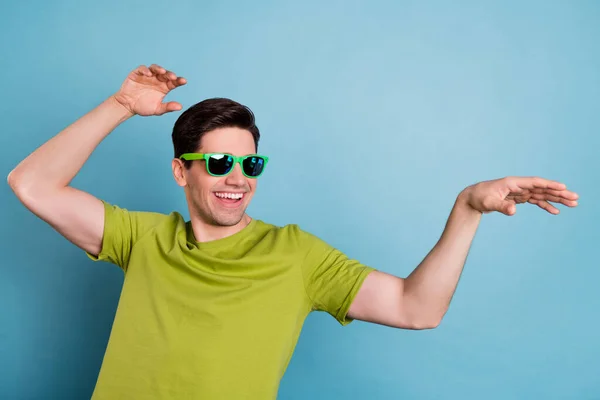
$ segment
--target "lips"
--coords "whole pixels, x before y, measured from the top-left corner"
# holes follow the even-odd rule
[[[242,202],[246,194],[241,192],[213,192],[214,195],[218,203],[227,208],[234,208],[239,206]]]

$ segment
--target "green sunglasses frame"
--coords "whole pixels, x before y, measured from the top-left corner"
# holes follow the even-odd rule
[[[183,153],[179,158],[187,160],[205,160],[206,169],[208,173],[212,176],[219,177],[227,176],[232,172],[235,167],[239,162],[243,175],[249,178],[253,179],[257,178],[262,175],[265,169],[269,159],[269,157],[263,155],[255,154],[251,154],[243,156],[237,156],[227,153]],[[208,161],[210,157],[216,155],[226,155],[233,158],[234,162],[232,168],[226,173],[221,175],[217,174],[213,174],[209,169],[208,165]],[[251,176],[246,174],[243,167],[243,163],[246,159],[252,157],[259,157],[263,159],[264,163],[263,168],[260,174],[255,176]]]

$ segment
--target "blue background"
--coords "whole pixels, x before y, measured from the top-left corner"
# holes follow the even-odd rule
[[[0,43],[2,72],[0,170],[4,178],[24,157],[117,90],[129,71],[141,64],[158,63],[187,78],[189,83],[168,96],[188,107],[207,97],[226,96],[251,106],[263,135],[260,151],[271,156],[268,172],[262,177],[249,214],[275,224],[296,223],[367,264],[403,277],[410,273],[438,240],[457,194],[470,183],[512,175],[539,176],[562,181],[580,195],[580,206],[553,216],[533,205],[520,205],[515,216],[484,215],[452,305],[440,327],[429,331],[405,331],[357,321],[343,328],[327,313],[310,314],[280,389],[280,399],[600,399],[600,378],[598,226],[600,91],[600,1],[461,2],[331,1],[178,2],[106,1],[3,2],[0,11]],[[102,360],[122,284],[122,271],[107,263],[96,264],[22,206],[6,184],[0,185],[0,304],[0,397],[8,399],[85,399],[91,395]],[[71,184],[129,209],[188,213],[183,193],[172,178],[170,133],[179,112],[160,117],[137,117],[120,126],[100,146]],[[364,163],[375,154],[381,159],[377,167]]]

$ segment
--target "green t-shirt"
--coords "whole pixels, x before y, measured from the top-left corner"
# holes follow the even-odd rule
[[[254,219],[241,231],[225,238],[209,242],[196,242],[190,221],[185,221],[179,213],[163,214],[127,210],[103,201],[105,209],[104,234],[101,253],[96,257],[86,253],[93,260],[103,260],[120,266],[125,273],[123,286],[110,337],[93,396],[95,400],[198,399],[276,399],[281,379],[289,363],[305,319],[311,311],[326,311],[344,326],[351,322],[347,312],[364,279],[374,269],[349,258],[323,241],[293,225],[279,227]]]

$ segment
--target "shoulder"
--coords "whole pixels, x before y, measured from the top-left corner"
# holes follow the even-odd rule
[[[180,229],[185,229],[185,221],[182,215],[176,211],[163,212],[143,210],[134,210],[112,203],[102,200],[104,205],[106,224],[116,225],[114,226],[122,225],[140,234],[143,234],[156,229],[169,231]]]
[[[105,200],[101,200],[107,214],[128,218],[134,218],[141,221],[158,222],[163,222],[169,219],[177,219],[182,216],[177,211],[166,212],[168,213],[163,212],[143,210],[139,209],[133,210],[118,204],[109,202]]]
[[[300,249],[305,249],[307,250],[313,247],[314,245],[322,242],[322,240],[313,234],[304,229],[298,224],[293,224],[277,225],[265,222],[261,220],[257,220],[257,231],[261,233],[261,236],[274,238],[272,239],[285,242],[291,246]]]

